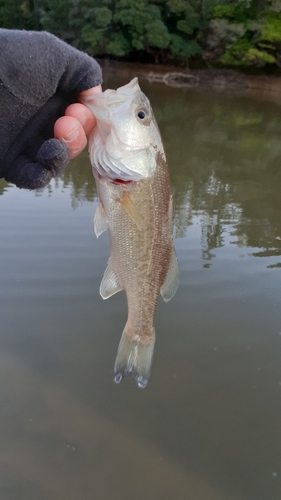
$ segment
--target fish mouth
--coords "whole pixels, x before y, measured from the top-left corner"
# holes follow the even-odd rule
[[[110,109],[114,112],[114,108],[121,107],[126,107],[130,105],[132,99],[136,93],[141,92],[138,82],[138,78],[135,77],[127,84],[118,88],[117,90],[111,89],[107,89],[103,92],[92,96],[85,96],[82,98],[82,102],[91,109],[95,116],[98,119],[105,124],[109,124],[111,120],[111,116]]]
[[[127,101],[129,96],[134,96],[137,92],[141,92],[141,90],[138,83],[138,79],[139,78],[135,77],[127,84],[118,88],[115,90],[109,89],[105,91],[105,94],[107,94],[107,103],[109,107],[113,107],[118,106],[122,104],[126,101]]]

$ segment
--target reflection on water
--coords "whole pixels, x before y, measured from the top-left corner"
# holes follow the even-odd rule
[[[86,154],[71,164],[63,176],[41,192],[28,193],[0,181],[0,319],[0,366],[2,383],[0,387],[0,500],[128,499],[195,500],[279,500],[281,495],[281,446],[280,429],[281,363],[280,306],[281,200],[280,196],[281,124],[279,103],[251,94],[233,94],[144,84],[143,88],[150,97],[165,143],[173,183],[175,244],[181,268],[181,287],[170,304],[159,301],[156,317],[157,341],[151,379],[145,391],[137,390],[130,378],[117,387],[113,383],[112,371],[118,342],[126,319],[127,305],[122,292],[105,302],[98,296],[98,288],[109,253],[107,236],[95,240],[92,223],[96,202],[95,186]],[[107,86],[115,86],[120,82],[106,82]]]
[[[194,216],[199,216],[202,233],[201,238],[203,259],[209,262],[214,255],[212,250],[224,246],[226,226],[231,227],[232,241],[239,246],[259,247],[263,250],[252,254],[258,256],[280,256],[281,244],[274,237],[281,235],[280,218],[281,200],[280,193],[281,171],[280,167],[281,155],[281,105],[266,100],[260,101],[250,93],[234,95],[202,91],[169,89],[161,86],[148,87],[144,83],[143,88],[151,99],[166,147],[173,184],[175,237],[181,238],[185,236]],[[63,176],[63,185],[71,188],[71,202],[74,209],[85,200],[92,202],[96,194],[94,180],[84,154],[69,167]]]

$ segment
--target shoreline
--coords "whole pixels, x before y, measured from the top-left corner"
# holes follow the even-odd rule
[[[109,60],[97,60],[106,74],[111,75],[118,73],[119,75],[131,77],[137,75],[141,78],[148,80],[151,83],[161,83],[171,87],[184,88],[202,86],[206,86],[218,89],[257,90],[264,92],[268,92],[281,93],[281,77],[262,75],[249,75],[230,69],[200,69],[196,70],[184,69],[180,69],[174,66],[168,66],[152,64],[141,64],[126,62],[120,62]]]

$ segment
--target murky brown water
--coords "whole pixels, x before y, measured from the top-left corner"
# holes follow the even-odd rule
[[[166,305],[160,299],[155,321],[157,340],[151,378],[146,390],[139,390],[129,376],[117,387],[113,382],[113,365],[120,336],[126,319],[127,307],[123,292],[104,302],[97,293],[109,253],[107,235],[96,240],[91,226],[96,204],[94,181],[86,156],[73,163],[62,178],[40,193],[23,192],[0,181],[0,374],[0,500],[190,500],[281,500],[281,239],[281,180],[281,106],[264,97],[191,89],[186,90],[143,85],[151,100],[164,138],[172,176],[175,204],[175,243],[181,270],[181,285],[175,298]]]

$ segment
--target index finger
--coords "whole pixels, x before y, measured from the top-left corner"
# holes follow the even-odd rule
[[[83,96],[84,97],[90,96],[98,94],[102,92],[102,88],[101,85],[97,85],[97,86],[91,88],[84,91],[79,94],[79,100],[80,102],[83,100]]]
[[[90,99],[95,96],[102,93],[102,89],[101,85],[98,85],[82,92],[79,95],[79,102],[87,106],[89,104],[93,104],[93,101]]]

